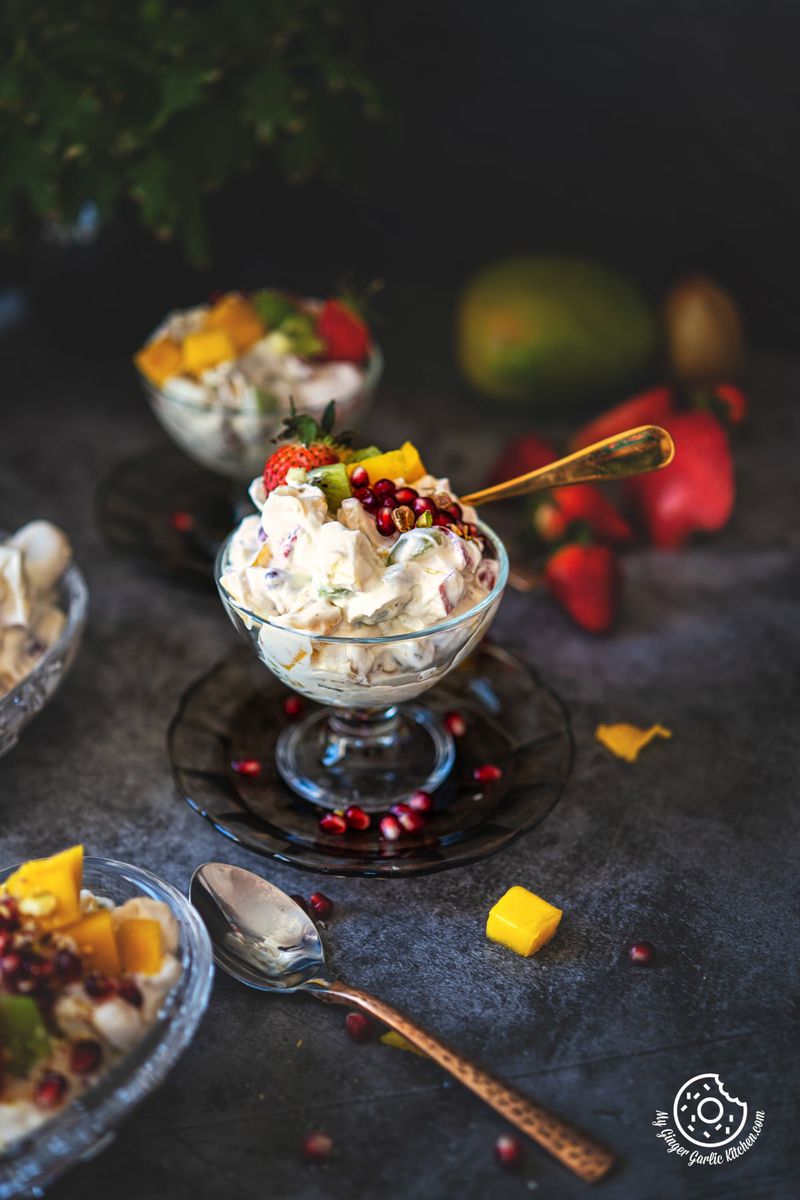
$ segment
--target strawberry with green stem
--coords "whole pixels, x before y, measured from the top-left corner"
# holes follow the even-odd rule
[[[293,401],[291,401],[291,411],[284,423],[284,429],[275,440],[290,439],[267,459],[263,473],[265,489],[268,493],[285,482],[288,471],[294,468],[301,468],[308,471],[340,462],[343,451],[349,444],[352,435],[347,432],[338,433],[334,438],[335,410],[335,400],[329,403],[319,424],[311,414],[297,412]]]

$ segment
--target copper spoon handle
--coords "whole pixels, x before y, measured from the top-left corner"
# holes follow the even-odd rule
[[[495,1078],[422,1029],[397,1010],[366,992],[335,981],[324,991],[314,993],[321,999],[358,1008],[399,1032],[410,1042],[471,1090],[508,1121],[543,1147],[585,1182],[595,1182],[606,1174],[616,1159],[610,1151],[573,1126]]]
[[[675,448],[670,434],[663,428],[656,426],[641,426],[600,441],[536,470],[494,486],[460,497],[463,503],[474,507],[492,501],[577,483],[618,479],[659,469],[669,464],[674,456]]]

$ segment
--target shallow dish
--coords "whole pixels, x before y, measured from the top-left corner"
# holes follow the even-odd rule
[[[37,1193],[68,1168],[97,1154],[113,1140],[114,1131],[131,1110],[161,1083],[192,1038],[208,1002],[213,975],[211,948],[206,929],[190,904],[175,888],[142,868],[102,858],[89,857],[84,860],[84,884],[98,895],[107,897],[118,904],[140,894],[165,902],[174,914],[180,929],[179,959],[182,969],[181,977],[166,998],[158,1018],[141,1041],[93,1087],[67,1104],[57,1116],[14,1144],[0,1160],[0,1200],[30,1192]],[[0,884],[17,868],[13,865],[0,871]]]

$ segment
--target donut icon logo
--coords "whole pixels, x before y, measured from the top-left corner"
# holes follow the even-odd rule
[[[674,1099],[673,1116],[676,1127],[685,1139],[697,1146],[712,1148],[726,1146],[737,1138],[745,1126],[748,1110],[747,1104],[729,1093],[716,1073],[705,1073],[694,1076],[680,1087]]]

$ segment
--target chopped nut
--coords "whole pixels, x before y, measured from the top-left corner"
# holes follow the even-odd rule
[[[433,521],[432,513],[427,510],[420,514],[416,521],[416,527],[421,528],[425,528],[432,527]]]
[[[436,492],[432,498],[437,507],[443,509],[447,509],[453,502],[453,497],[447,493],[443,492]]]
[[[47,916],[53,913],[57,906],[57,897],[52,893],[48,892],[21,898],[19,902],[19,911],[26,916],[37,917]]]
[[[413,511],[409,506],[401,505],[392,511],[392,520],[398,530],[402,533],[412,529],[415,525],[415,515]]]

